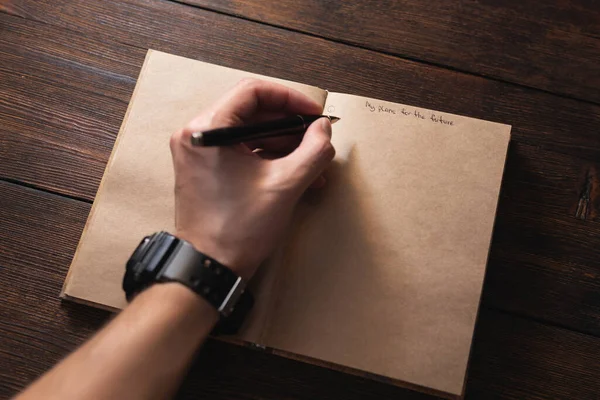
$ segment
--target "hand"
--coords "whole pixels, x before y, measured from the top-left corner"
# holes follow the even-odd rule
[[[320,186],[324,181],[321,175],[336,153],[331,143],[331,125],[328,119],[323,118],[313,123],[302,137],[284,137],[267,139],[233,146],[204,148],[192,146],[190,139],[193,132],[278,118],[295,114],[320,114],[322,107],[300,93],[279,84],[251,79],[242,81],[212,106],[190,122],[187,126],[173,135],[170,142],[175,172],[175,217],[177,236],[192,243],[196,249],[214,258],[248,280],[252,276],[260,264],[271,254],[289,222],[295,205],[302,194],[310,186]]]

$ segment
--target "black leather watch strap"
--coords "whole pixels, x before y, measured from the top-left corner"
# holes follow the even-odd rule
[[[156,281],[177,281],[189,287],[215,307],[226,318],[233,310],[240,297],[245,291],[245,282],[228,268],[209,256],[199,252],[189,243],[183,240],[179,239],[169,257],[165,262],[165,267],[157,274]]]

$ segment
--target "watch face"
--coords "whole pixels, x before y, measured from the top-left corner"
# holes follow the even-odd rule
[[[178,240],[175,237],[164,232],[160,232],[150,236],[145,237],[136,248],[127,263],[122,286],[126,293],[128,300],[136,293],[142,290],[151,283],[152,283],[167,258],[171,253]]]
[[[149,247],[151,236],[145,236],[135,250],[130,258],[127,263],[127,269],[133,269],[134,266],[142,260]]]

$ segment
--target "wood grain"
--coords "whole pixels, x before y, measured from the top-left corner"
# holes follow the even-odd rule
[[[600,103],[600,77],[597,72],[597,65],[600,60],[600,9],[596,1],[582,0],[565,2],[481,1],[450,2],[442,0],[424,2],[417,0],[391,0],[372,2],[333,2],[321,0],[300,1],[286,0],[275,2],[252,0],[221,1],[217,0],[180,0],[180,2],[198,6],[359,46],[499,79]]]
[[[109,318],[107,312],[60,301],[58,296],[66,271],[89,210],[89,204],[3,182],[0,183],[0,291],[3,301],[0,307],[0,395],[3,399],[13,394],[72,350]],[[600,341],[596,338],[493,311],[483,308],[475,336],[470,376],[467,385],[467,399],[520,399],[528,396],[553,399],[592,398],[600,389],[596,374],[600,366]],[[211,340],[203,348],[181,391],[180,398],[195,398],[199,395],[217,399],[236,398],[245,399],[268,398],[309,399],[318,398],[370,399],[393,398],[426,399],[430,397],[367,379],[291,360],[250,349]]]
[[[90,93],[128,103],[146,52],[138,47],[123,45],[107,45],[98,40],[92,40],[75,32],[65,29],[58,29],[52,26],[0,13],[0,30],[3,39],[0,43],[0,53],[2,57],[1,71],[15,74],[24,79],[33,78],[62,87],[72,87],[85,94]]]
[[[0,140],[0,176],[36,185],[40,187],[60,193],[92,200],[106,164],[127,105],[102,96],[82,92],[72,87],[49,84],[36,77],[22,77],[0,71],[0,112],[2,136]]]
[[[576,214],[577,205],[586,188],[589,171],[598,169],[598,163],[547,151],[542,148],[513,142],[510,147],[504,176],[483,294],[483,304],[530,317],[543,319],[570,328],[600,336],[600,265],[598,261],[598,250],[600,246],[600,220],[591,215],[599,210],[598,206],[599,196],[592,194],[589,201],[589,213],[587,219],[577,219]],[[593,188],[598,188],[600,181],[596,179],[589,184]]]
[[[320,70],[304,65],[296,68],[284,58],[275,67],[258,61],[250,70],[267,73],[286,78],[333,83],[340,90],[451,111],[513,124],[513,142],[510,147],[484,295],[484,304],[600,336],[600,307],[597,250],[600,246],[598,231],[600,200],[598,175],[589,172],[600,170],[600,137],[596,132],[600,117],[600,107],[535,91],[395,59],[372,52],[310,38],[301,39],[291,34],[286,42],[303,48],[320,65],[328,61],[322,55],[334,53],[340,57],[337,66]],[[0,177],[90,201],[94,196],[126,108],[126,101],[146,51],[130,46],[124,46],[102,35],[100,27],[84,37],[71,30],[0,14],[3,32],[13,45],[0,43],[4,61],[0,70],[0,130]],[[122,19],[113,38],[122,37],[129,17],[117,5],[111,16]],[[189,41],[185,44],[160,42],[158,46],[173,48],[187,56]],[[194,39],[195,50],[212,49],[212,41]],[[180,5],[157,3],[169,13],[185,7]],[[577,209],[582,200],[588,211],[584,219],[577,217]],[[80,3],[82,13],[91,7],[102,7],[102,3]],[[227,62],[249,62],[240,55]],[[257,51],[265,52],[269,44],[263,44]],[[218,22],[228,17],[216,16]],[[251,34],[241,29],[240,34]],[[277,31],[280,36],[289,34]]]
[[[112,48],[125,44],[146,49],[150,48],[217,64],[314,85],[330,90],[376,98],[506,123],[513,126],[513,139],[594,160],[600,158],[600,135],[596,134],[600,118],[600,108],[595,105],[429,65],[405,60],[379,53],[303,35],[167,1],[124,0],[117,2],[90,2],[83,0],[8,0],[4,8],[17,12],[25,17],[75,30],[100,41]],[[206,27],[208,33],[199,34],[200,27]]]
[[[482,310],[478,322],[472,351],[466,399],[597,399],[599,382],[597,378],[597,372],[600,368],[600,362],[597,356],[600,342],[597,338],[558,328],[547,326],[506,314]]]
[[[424,2],[416,0],[365,2],[332,2],[320,0],[303,1],[285,0],[274,3],[257,0],[220,1],[216,0],[178,0],[182,3],[194,5],[347,43],[393,54],[402,57],[424,61],[482,75],[596,102],[600,102],[600,78],[597,73],[597,64],[600,59],[600,10],[594,1],[584,0],[565,2],[524,2],[516,0],[503,1],[449,2],[442,0]]]
[[[0,41],[2,64],[0,71],[0,114],[2,134],[0,152],[0,176],[6,179],[16,180],[67,195],[92,200],[114,142],[140,67],[133,59],[143,59],[145,52],[137,48],[129,49],[125,46],[99,46],[65,30],[59,32],[41,24],[0,14],[0,31],[4,40]]]

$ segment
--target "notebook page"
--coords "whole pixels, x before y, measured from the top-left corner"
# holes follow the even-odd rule
[[[448,393],[461,395],[482,286],[509,137],[510,126],[350,95],[329,93],[324,111],[342,118],[333,128],[333,140],[337,155],[327,175],[328,183],[324,190],[308,192],[297,211],[279,277],[274,307],[270,313],[265,343],[270,347],[347,366]]]

